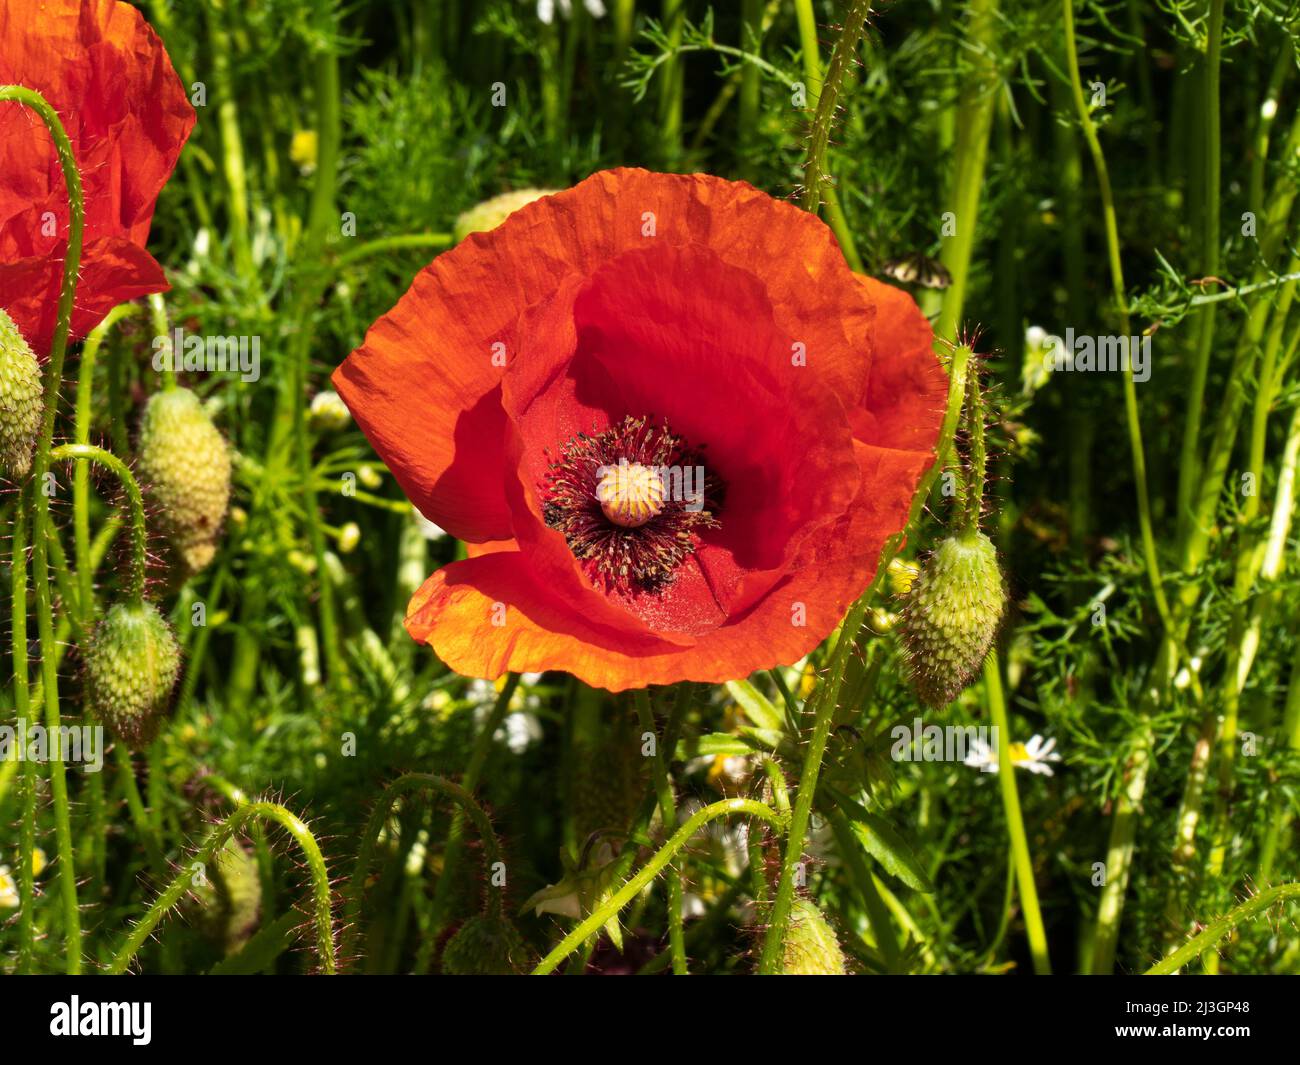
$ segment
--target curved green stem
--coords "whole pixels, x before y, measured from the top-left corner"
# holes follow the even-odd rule
[[[51,461],[80,460],[93,462],[109,470],[120,480],[126,492],[130,506],[132,522],[132,573],[130,591],[132,601],[138,605],[143,601],[146,579],[147,555],[147,528],[142,494],[136,479],[124,462],[111,453],[97,446],[78,443],[61,445],[50,452]],[[82,601],[83,621],[87,619],[91,601],[87,598]]]
[[[1120,317],[1122,332],[1126,338],[1131,338],[1131,326],[1123,275],[1115,207],[1106,160],[1084,95],[1079,66],[1072,0],[1063,0],[1064,28],[1068,71],[1077,115],[1097,173],[1099,193],[1102,203],[1113,297]],[[1145,564],[1158,613],[1167,632],[1174,630],[1158,562],[1151,517],[1144,448],[1131,360],[1125,359],[1123,369],[1125,406]]]
[[[194,859],[205,867],[212,865],[219,851],[231,837],[250,821],[262,821],[280,825],[293,837],[306,860],[311,878],[314,904],[313,917],[317,934],[317,949],[324,973],[331,975],[337,972],[329,875],[324,859],[314,836],[303,821],[281,805],[261,801],[242,804],[210,833],[206,842]],[[180,871],[145,914],[132,928],[106,970],[111,976],[124,973],[164,916],[179,903],[192,886],[194,875],[188,865]]]
[[[1210,0],[1204,80],[1205,96],[1205,186],[1202,243],[1202,272],[1207,278],[1218,273],[1220,259],[1220,154],[1221,137],[1220,114],[1220,74],[1224,11],[1224,0]],[[1179,467],[1177,516],[1180,526],[1189,520],[1193,491],[1200,474],[1199,439],[1204,396],[1213,344],[1217,305],[1211,302],[1202,315],[1191,384],[1187,403]]]
[[[707,806],[688,819],[634,876],[576,927],[539,963],[532,975],[547,975],[618,913],[666,867],[703,825],[724,816],[747,813],[777,827],[782,823],[781,817],[765,804],[753,800],[727,799]]]
[[[1171,975],[1212,947],[1244,922],[1267,910],[1277,903],[1300,898],[1300,883],[1288,883],[1264,890],[1208,924],[1201,932],[1146,971],[1145,975]]]
[[[467,794],[473,795],[493,745],[495,733],[501,726],[508,712],[510,702],[520,678],[518,673],[510,673],[491,712],[478,733],[461,784]],[[431,943],[443,924],[463,846],[464,818],[462,810],[458,808],[454,813],[444,848],[443,869],[436,886],[430,912],[429,935]],[[433,959],[430,952],[416,968],[420,972]]]
[[[683,888],[680,868],[671,866],[668,873],[667,903],[668,907],[667,919],[673,972],[677,975],[687,975],[682,915]],[[667,767],[668,754],[661,742],[657,741],[652,766],[655,788],[665,832],[677,824],[677,811]],[[644,688],[634,692],[633,699],[641,728],[652,735],[657,735],[648,693]]]
[[[338,255],[333,264],[336,270],[389,251],[408,249],[437,249],[449,246],[455,241],[452,233],[418,233],[416,234],[403,234],[374,239]]]
[[[853,605],[845,619],[833,653],[828,677],[820,685],[817,693],[812,732],[799,781],[795,803],[786,840],[781,872],[759,963],[759,973],[774,974],[783,948],[786,927],[794,899],[795,872],[802,859],[806,832],[811,814],[823,757],[828,740],[834,712],[853,645],[867,608],[870,596],[866,594]]]
[[[88,334],[81,350],[75,406],[74,441],[79,444],[89,444],[94,374],[98,353],[106,337],[118,322],[144,311],[139,304],[126,303],[117,306]],[[93,621],[95,614],[93,576],[90,551],[89,472],[85,464],[78,464],[74,472],[74,513],[75,562],[82,620],[86,625]]]
[[[364,890],[364,883],[380,833],[396,801],[410,793],[425,790],[435,792],[455,802],[474,824],[484,849],[484,864],[488,869],[501,860],[501,848],[486,811],[465,788],[437,775],[425,773],[408,773],[393,781],[379,797],[364,830],[347,893],[343,924],[343,954],[347,958],[355,941]],[[488,910],[499,914],[501,906],[500,893],[488,893]]]
[[[56,112],[38,92],[19,86],[4,86],[0,88],[0,102],[15,101],[34,110],[49,130],[64,177],[69,200],[69,228],[55,329],[44,381],[44,415],[33,466],[35,513],[32,527],[33,567],[46,723],[52,738],[49,762],[59,864],[59,879],[63,911],[67,973],[72,976],[81,973],[81,927],[65,768],[59,741],[60,714],[51,587],[48,558],[49,498],[45,491],[54,426],[71,323],[84,231],[84,200],[80,176],[70,142]]]

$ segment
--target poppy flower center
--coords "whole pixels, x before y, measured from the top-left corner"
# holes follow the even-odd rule
[[[601,472],[595,494],[606,517],[612,522],[625,528],[640,527],[662,512],[665,493],[665,479],[659,471],[639,463],[628,464],[625,459],[616,467],[610,467]]]
[[[666,423],[654,424],[650,417],[628,417],[596,435],[580,432],[560,446],[559,456],[550,462],[541,487],[545,523],[563,534],[570,549],[598,585],[625,595],[660,591],[673,580],[680,566],[698,547],[698,531],[719,526],[716,515],[721,502],[722,484],[705,466],[702,450],[672,432]]]

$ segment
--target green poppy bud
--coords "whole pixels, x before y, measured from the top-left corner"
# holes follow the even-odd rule
[[[148,744],[156,736],[180,671],[180,650],[170,627],[152,603],[113,605],[98,624],[85,651],[87,691],[91,710],[131,747],[137,749]]]
[[[257,928],[262,900],[261,881],[257,862],[253,854],[231,838],[217,854],[212,865],[194,888],[199,902],[199,924],[207,935],[219,943],[228,955],[240,950]]]
[[[996,634],[1006,606],[1005,585],[993,544],[984,534],[974,530],[945,538],[926,561],[904,604],[899,629],[907,657],[907,670],[919,698],[930,706],[943,707],[952,702],[977,676]]]
[[[43,411],[43,392],[40,367],[36,356],[7,313],[0,308],[0,471],[15,481],[25,477],[30,470],[34,448],[40,430]]]
[[[454,224],[454,238],[458,244],[471,233],[488,231],[497,227],[511,214],[520,208],[557,190],[526,188],[501,194],[477,205],[459,216]]]
[[[817,906],[807,898],[796,898],[792,907],[783,948],[783,956],[780,971],[781,975],[846,975],[845,960],[834,931]]]
[[[176,554],[191,573],[203,569],[214,557],[217,539],[230,496],[231,460],[228,445],[208,416],[195,393],[187,389],[177,388],[156,393],[146,406],[140,437],[140,469],[150,495],[159,505],[161,525]]]
[[[525,972],[531,962],[531,953],[520,934],[510,922],[503,917],[484,914],[470,918],[445,945],[442,958],[442,971],[448,975],[509,975]]]

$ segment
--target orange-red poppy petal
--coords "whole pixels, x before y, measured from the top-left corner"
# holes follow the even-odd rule
[[[407,629],[461,673],[492,677],[509,670],[559,669],[611,690],[679,680],[721,681],[801,658],[826,636],[873,577],[883,542],[903,527],[918,478],[932,461],[946,386],[926,321],[907,294],[852,275],[823,223],[746,185],[713,178],[618,170],[595,175],[572,190],[541,199],[435,261],[336,374],[339,391],[415,503],[443,528],[490,546],[432,575],[409,605]],[[578,432],[604,433],[629,417],[661,419],[705,456],[727,487],[717,526],[693,533],[695,547],[663,587],[611,589],[596,582],[546,515],[545,474],[558,453]]]
[[[25,86],[40,92],[57,112],[67,132],[82,181],[85,206],[85,236],[71,336],[80,339],[118,302],[167,288],[158,264],[144,251],[157,196],[171,174],[196,117],[159,38],[136,9],[117,0],[0,0],[0,82]],[[34,113],[17,103],[0,105],[0,301],[41,358],[48,355],[68,235],[69,205],[63,176],[48,130]]]
[[[791,205],[777,202],[749,185],[704,175],[661,175],[633,168],[598,172],[572,189],[528,203],[491,232],[473,234],[425,268],[395,307],[372,326],[363,343],[334,374],[335,387],[415,505],[438,525],[465,540],[499,539],[511,535],[504,491],[488,473],[506,460],[493,392],[525,343],[520,324],[528,308],[551,297],[567,277],[583,279],[622,252],[658,243],[673,247],[701,244],[729,265],[747,270],[760,262],[775,321],[791,341],[803,345],[808,365],[847,403],[859,403],[867,387],[874,305],[856,282],[828,229],[819,220]]]

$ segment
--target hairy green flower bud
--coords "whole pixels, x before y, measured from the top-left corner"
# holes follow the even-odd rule
[[[906,652],[908,674],[920,699],[933,707],[943,707],[951,703],[979,672],[997,632],[1006,604],[1005,585],[992,541],[976,530],[945,538],[926,561],[905,602],[899,629]]]
[[[454,224],[454,237],[457,244],[470,234],[494,229],[516,210],[544,196],[551,194],[557,190],[526,188],[501,194],[477,205],[459,216]]]
[[[254,856],[233,839],[229,839],[194,888],[200,906],[200,925],[208,936],[220,943],[227,955],[237,952],[252,935],[258,924],[262,899],[261,882],[257,862]]]
[[[581,845],[594,832],[618,833],[630,827],[645,790],[645,759],[641,757],[639,743],[632,738],[639,734],[628,730],[614,730],[598,743],[580,741],[575,750],[575,774],[572,784],[572,813],[576,837]]]
[[[503,917],[484,914],[470,918],[445,945],[442,958],[442,971],[448,975],[506,975],[523,973],[531,964],[531,954],[525,942],[513,925]]]
[[[7,313],[0,308],[0,471],[15,481],[25,477],[30,470],[34,448],[40,428],[43,410],[43,392],[40,367],[36,356]]]
[[[175,552],[192,573],[204,568],[211,560],[230,496],[231,460],[227,444],[192,391],[178,388],[155,393],[145,409],[140,438],[140,469],[149,492],[159,506],[161,525]]]
[[[792,907],[783,948],[783,956],[780,971],[781,975],[846,975],[845,959],[834,932],[819,908],[808,899],[796,898]]]
[[[180,670],[180,650],[170,627],[154,605],[146,604],[117,604],[110,608],[96,628],[85,651],[86,680],[90,707],[125,743],[137,749],[151,741],[158,730]]]

